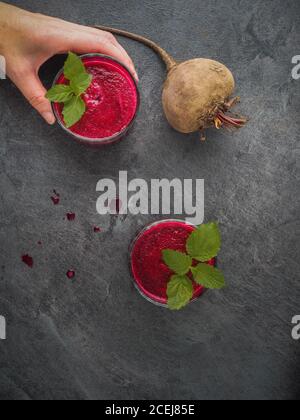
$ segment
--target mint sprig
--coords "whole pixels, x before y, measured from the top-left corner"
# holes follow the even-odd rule
[[[67,59],[64,65],[64,74],[65,78],[71,81],[80,74],[82,74],[86,72],[85,66],[84,65],[81,59],[75,54],[71,52],[69,52]]]
[[[189,235],[186,245],[187,254],[175,250],[167,249],[162,251],[162,258],[164,262],[175,275],[172,275],[167,287],[168,307],[172,310],[178,310],[183,308],[189,303],[193,296],[193,283],[190,277],[198,284],[208,289],[220,289],[226,286],[224,276],[220,270],[212,266],[204,263],[218,256],[221,246],[221,234],[217,223],[208,223],[200,226]],[[195,264],[197,260],[198,265]]]
[[[225,287],[225,281],[223,273],[218,269],[214,267],[207,264],[201,263],[196,267],[191,269],[195,282],[201,285],[206,288],[211,289],[220,289]]]
[[[197,260],[201,262],[205,262],[217,256],[220,250],[221,246],[221,236],[219,228],[217,223],[209,223],[200,226],[192,233],[188,239],[187,244],[187,250],[190,256]]]
[[[64,105],[63,113],[64,119],[65,122],[67,127],[71,127],[75,124],[81,119],[83,114],[85,113],[86,107],[84,100],[79,96],[73,96],[71,100],[67,101]]]
[[[53,87],[47,92],[46,97],[53,102],[64,103],[64,102],[68,102],[74,96],[74,92],[69,85],[58,84],[60,85],[56,85]]]
[[[53,102],[64,103],[63,113],[64,121],[67,128],[71,127],[80,121],[86,110],[86,105],[82,97],[89,87],[92,81],[92,76],[87,71],[81,59],[75,54],[69,51],[68,57],[64,65],[64,77],[71,82],[67,85],[60,84],[53,87],[46,93],[46,98]]]
[[[183,253],[177,251],[171,250],[165,249],[167,250],[163,250],[163,259],[166,265],[173,271],[177,274],[180,275],[184,275],[188,273],[192,264],[192,258],[189,256]]]
[[[192,298],[194,290],[193,285],[190,279],[186,276],[173,275],[168,285],[167,289],[168,303],[168,307],[173,310],[178,310],[182,308],[188,304]]]

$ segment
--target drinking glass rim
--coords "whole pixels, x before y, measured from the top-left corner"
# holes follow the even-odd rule
[[[140,287],[135,278],[132,268],[132,257],[135,246],[139,239],[143,236],[145,232],[156,226],[166,223],[179,223],[187,225],[185,226],[190,226],[196,228],[198,227],[192,223],[182,219],[162,219],[157,221],[147,224],[135,237],[131,243],[129,249],[129,261],[131,277],[133,283],[135,288],[144,299],[153,304],[159,307],[168,308],[168,305],[165,303],[159,302],[146,295]],[[200,295],[193,298],[188,304],[189,305],[193,303],[199,299],[203,294],[208,291],[204,287]]]
[[[82,59],[92,57],[99,57],[108,59],[111,61],[115,62],[124,68],[129,74],[133,80],[137,95],[137,101],[135,113],[130,123],[121,131],[117,133],[112,136],[103,138],[92,138],[80,135],[71,131],[71,130],[64,125],[59,114],[58,113],[53,103],[51,103],[54,114],[58,123],[63,130],[76,139],[83,142],[87,142],[91,144],[112,143],[127,133],[134,123],[138,114],[140,106],[140,95],[139,88],[137,82],[132,75],[128,67],[126,66],[118,60],[110,56],[98,53],[89,53],[78,56]],[[52,87],[56,86],[59,79],[63,74],[64,70],[62,67],[57,74],[53,82]]]

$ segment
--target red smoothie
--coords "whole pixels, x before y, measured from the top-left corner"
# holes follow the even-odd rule
[[[186,242],[189,236],[197,227],[182,221],[164,221],[153,224],[142,231],[133,244],[131,256],[131,269],[136,286],[143,296],[155,303],[167,305],[167,285],[171,277],[174,273],[166,266],[162,259],[162,251],[165,249],[170,249],[186,253]],[[204,292],[204,288],[194,282],[194,294],[193,299],[197,298]],[[214,266],[216,262],[214,258],[207,263]]]
[[[134,121],[139,105],[139,96],[137,86],[130,72],[118,62],[111,58],[95,54],[81,57],[84,64],[87,70],[92,76],[92,83],[84,95],[83,98],[86,104],[86,111],[81,120],[72,127],[67,129],[64,124],[62,112],[63,108],[62,104],[54,103],[54,109],[55,113],[61,124],[79,140],[86,140],[90,143],[109,143],[114,141],[124,134]],[[68,84],[68,81],[61,72],[54,84]]]

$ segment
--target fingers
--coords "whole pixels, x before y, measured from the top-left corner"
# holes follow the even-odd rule
[[[135,79],[138,81],[138,76],[133,62],[126,51],[119,43],[113,35],[107,32],[102,31],[90,28],[87,28],[83,31],[81,27],[81,31],[76,31],[76,33],[69,41],[67,46],[69,50],[78,53],[100,53],[111,56],[119,61],[125,65],[130,71]]]
[[[51,107],[49,100],[45,98],[46,90],[39,79],[38,75],[33,72],[29,72],[21,75],[16,74],[12,79],[15,84],[23,94],[32,106],[32,107],[36,109],[48,124],[53,125],[56,120]]]
[[[117,46],[120,50],[122,53],[127,55],[130,61],[131,65],[131,66],[128,67],[133,74],[137,82],[139,82],[139,79],[138,74],[135,68],[135,66],[132,60],[128,55],[126,51],[121,44],[120,44],[116,41],[117,42]]]

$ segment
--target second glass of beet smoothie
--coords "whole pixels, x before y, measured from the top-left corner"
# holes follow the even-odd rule
[[[152,303],[161,306],[167,307],[167,286],[170,279],[174,273],[166,266],[162,259],[162,251],[165,249],[170,249],[186,253],[186,243],[189,236],[197,227],[182,220],[163,220],[165,221],[156,222],[146,227],[137,237],[134,241],[131,247],[131,270],[135,286],[142,296]],[[192,301],[200,297],[206,289],[194,282],[194,294]],[[206,262],[214,267],[216,264],[216,258]]]
[[[63,105],[58,103],[53,104],[54,112],[58,121],[62,128],[70,134],[79,142],[91,146],[99,146],[113,143],[122,139],[127,133],[133,124],[138,112],[140,99],[137,85],[133,77],[127,68],[113,58],[98,54],[88,54],[80,57],[82,60],[87,70],[92,76],[92,81],[90,86],[83,96],[86,106],[86,111],[80,121],[70,128],[65,127],[62,113],[63,109]],[[54,80],[54,85],[61,84],[69,84],[69,82],[64,76],[62,69]]]

